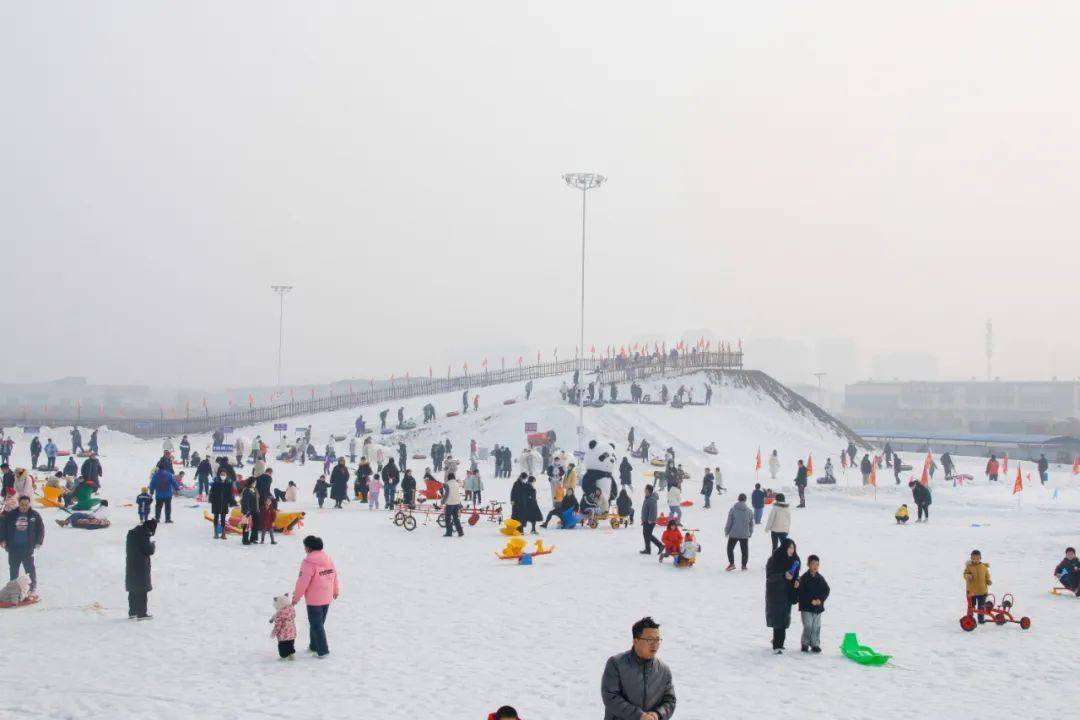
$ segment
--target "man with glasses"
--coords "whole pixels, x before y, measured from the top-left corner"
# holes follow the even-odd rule
[[[658,624],[650,617],[644,617],[632,626],[633,645],[629,651],[610,657],[607,662],[602,676],[601,691],[605,709],[604,720],[668,720],[674,713],[676,701],[671,672],[667,665],[656,658],[661,640]]]

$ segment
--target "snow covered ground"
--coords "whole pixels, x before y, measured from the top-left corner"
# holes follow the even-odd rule
[[[103,493],[114,505],[113,528],[94,532],[57,528],[55,510],[42,511],[50,528],[38,558],[41,604],[1,612],[0,717],[87,718],[289,717],[481,718],[501,703],[514,703],[525,718],[600,718],[599,677],[606,657],[629,647],[629,624],[648,613],[662,623],[662,656],[673,668],[678,698],[677,718],[756,717],[866,718],[959,717],[980,714],[1037,718],[1058,716],[1071,704],[1072,664],[1080,638],[1080,602],[1047,594],[1064,546],[1077,543],[1080,494],[1068,468],[1053,467],[1051,486],[1011,495],[1013,475],[990,487],[981,476],[981,459],[959,459],[960,467],[980,479],[962,489],[936,484],[930,524],[897,527],[892,512],[911,495],[883,472],[876,499],[850,471],[838,488],[810,487],[807,509],[796,510],[792,530],[803,557],[816,552],[832,589],[824,620],[822,656],[797,653],[800,626],[795,612],[786,655],[772,656],[764,620],[764,566],[770,542],[762,531],[751,540],[751,571],[725,573],[723,522],[735,494],[753,488],[755,451],[780,450],[783,485],[790,485],[795,459],[813,452],[817,471],[844,443],[828,429],[749,391],[722,388],[709,408],[614,406],[585,412],[588,432],[609,438],[622,451],[630,424],[658,450],[671,444],[692,476],[683,495],[696,501],[685,515],[704,548],[697,567],[684,572],[642,556],[639,528],[545,532],[541,537],[557,549],[528,568],[494,559],[504,540],[494,524],[482,521],[462,538],[443,539],[435,523],[407,533],[365,506],[318,510],[310,491],[321,466],[274,463],[276,486],[298,482],[307,526],[274,547],[215,541],[195,501],[175,500],[175,523],[158,530],[150,622],[127,622],[123,575],[123,534],[136,521],[134,509],[116,506],[133,500],[162,444],[103,432]],[[473,437],[485,448],[497,442],[521,449],[526,421],[557,431],[564,446],[575,446],[576,410],[558,403],[558,380],[547,380],[524,403],[520,386],[481,389],[479,413],[445,419],[460,403],[460,393],[433,398],[440,421],[409,436],[410,452],[449,435],[460,457]],[[342,595],[328,617],[330,659],[280,663],[268,632],[272,596],[291,590],[301,557],[300,538],[309,532],[323,537],[341,575]],[[962,565],[973,547],[981,549],[994,577],[993,591],[1015,593],[1018,613],[1032,617],[1032,629],[983,627],[967,635],[957,622],[963,610]],[[864,668],[845,660],[837,650],[845,630],[894,659],[894,667]],[[315,445],[351,429],[355,412],[292,420],[291,427],[313,421]],[[720,465],[729,493],[700,508],[700,469]],[[483,466],[486,497],[506,500],[511,480],[494,478],[488,462]],[[19,442],[13,464],[27,464],[27,438],[9,428]],[[646,466],[636,464],[635,506],[640,507]],[[275,436],[268,427],[239,429],[243,436]],[[406,414],[419,417],[423,398],[406,403]],[[715,459],[699,451],[711,439],[720,447]],[[298,647],[307,641],[307,626],[300,613]],[[548,510],[548,493],[540,486],[541,507]],[[377,422],[377,408],[368,408],[364,418]]]

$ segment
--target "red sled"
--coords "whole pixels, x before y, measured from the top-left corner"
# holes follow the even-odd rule
[[[446,417],[455,417],[460,415],[460,411],[451,411],[446,413]]]
[[[0,609],[24,607],[25,606],[35,604],[40,601],[40,597],[36,595],[30,595],[18,604],[14,604],[5,602],[0,602]]]

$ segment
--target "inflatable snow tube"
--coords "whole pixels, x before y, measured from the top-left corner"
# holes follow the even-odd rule
[[[393,434],[394,430],[390,428],[384,428],[379,432],[383,435],[388,435]]]
[[[460,411],[451,411],[446,413],[446,417],[455,417],[460,415]]]
[[[427,455],[422,453],[414,453],[411,457],[415,460],[422,460],[427,459]]]
[[[397,430],[411,430],[417,427],[415,422],[408,421],[410,422],[399,423],[397,426]]]
[[[659,458],[654,458],[650,460],[650,464],[657,467],[665,467],[666,465],[665,461]]]
[[[182,486],[174,493],[179,497],[193,499],[198,496],[198,491],[196,487],[188,486]]]
[[[76,519],[70,523],[70,527],[86,530],[95,530],[108,528],[111,524],[107,518],[100,519],[92,518],[86,518],[84,519]]]
[[[503,405],[512,405],[516,403],[516,399],[508,399],[503,401]]]
[[[580,523],[584,516],[573,511],[573,509],[567,509],[560,517],[562,524],[562,529],[574,529]]]

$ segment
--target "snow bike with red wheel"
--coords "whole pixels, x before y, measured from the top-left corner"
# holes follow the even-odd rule
[[[959,621],[962,629],[967,632],[974,631],[979,624],[985,624],[986,619],[1000,627],[1008,623],[1015,623],[1025,630],[1031,627],[1031,619],[1024,615],[1018,619],[1014,618],[1012,611],[1015,601],[1014,596],[1010,593],[1005,593],[999,606],[991,593],[977,608],[971,596],[967,596],[967,612]]]

